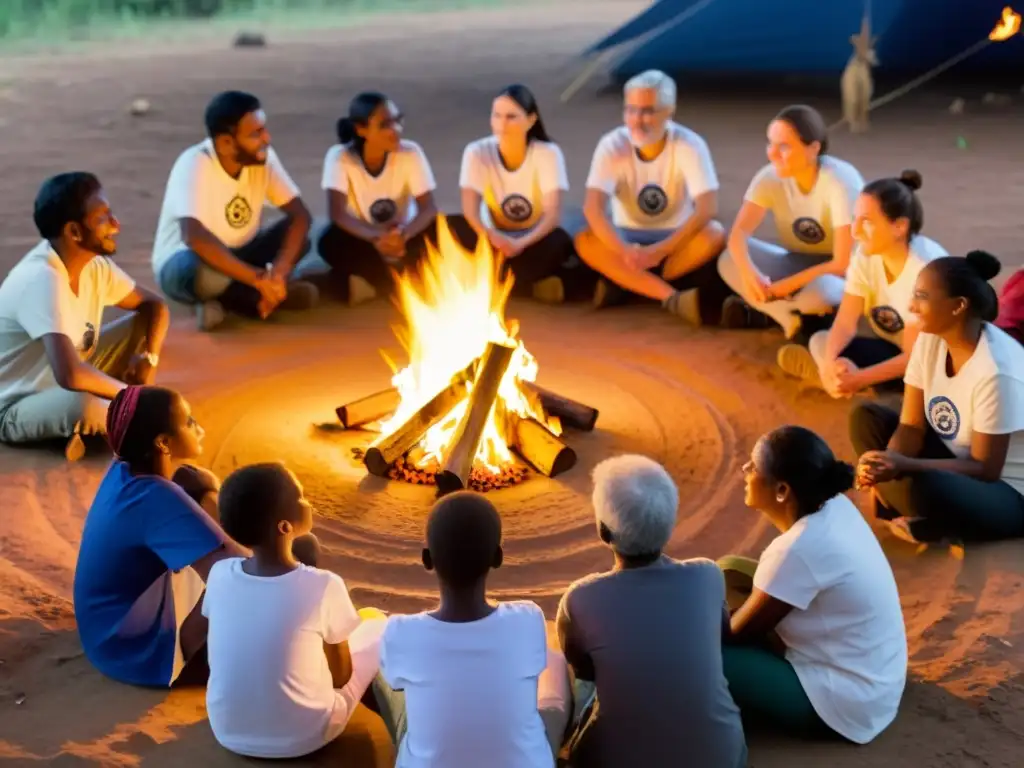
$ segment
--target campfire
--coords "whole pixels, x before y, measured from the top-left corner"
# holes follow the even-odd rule
[[[344,429],[377,427],[380,435],[361,455],[367,470],[374,475],[421,484],[436,484],[440,494],[466,488],[487,491],[523,481],[528,470],[517,456],[536,471],[551,478],[574,467],[577,454],[561,439],[564,427],[592,431],[598,416],[597,410],[544,389],[535,383],[539,365],[518,336],[518,322],[505,319],[505,309],[512,285],[512,275],[502,276],[502,262],[482,237],[474,253],[467,251],[454,239],[444,218],[439,216],[437,245],[431,244],[418,272],[397,275],[397,299],[403,322],[394,330],[410,361],[403,369],[387,360],[393,371],[392,387],[336,409]]]

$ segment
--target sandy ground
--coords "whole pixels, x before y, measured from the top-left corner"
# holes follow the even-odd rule
[[[277,39],[265,50],[232,51],[225,43],[102,45],[71,57],[0,60],[0,151],[6,176],[0,191],[0,264],[10,267],[35,241],[29,210],[42,178],[75,167],[99,172],[123,221],[120,262],[150,285],[149,250],[166,175],[179,150],[201,137],[201,111],[211,94],[228,86],[253,90],[266,101],[278,151],[319,215],[324,210],[318,179],[335,120],[351,95],[365,86],[388,91],[408,114],[407,134],[424,145],[440,183],[440,202],[456,205],[458,163],[464,144],[486,132],[490,94],[511,80],[526,81],[538,91],[551,132],[564,146],[577,203],[595,139],[618,120],[618,99],[586,90],[569,106],[556,99],[573,74],[569,55],[636,10],[635,2],[561,3],[558,10],[467,12],[368,21],[348,29]],[[683,504],[671,553],[681,556],[760,552],[772,533],[741,502],[739,469],[758,434],[785,421],[811,425],[848,457],[844,405],[801,391],[771,368],[777,333],[686,332],[654,310],[635,308],[594,314],[586,307],[513,306],[529,347],[541,363],[540,382],[602,409],[596,433],[567,436],[581,456],[577,469],[555,481],[535,479],[494,496],[504,514],[509,557],[493,582],[496,596],[535,598],[552,617],[557,598],[571,580],[609,563],[596,539],[587,500],[589,467],[614,451],[641,451],[664,461],[681,485]],[[317,505],[328,565],[348,580],[358,603],[415,611],[433,600],[434,583],[416,564],[428,491],[367,480],[348,450],[371,438],[315,426],[331,422],[334,406],[386,386],[389,373],[377,350],[394,347],[388,306],[332,307],[262,329],[241,326],[213,336],[198,336],[185,312],[177,310],[161,377],[188,395],[208,432],[206,461],[221,473],[249,461],[283,457],[296,469]],[[137,691],[100,678],[83,659],[74,629],[70,587],[82,522],[106,462],[102,455],[69,467],[48,451],[0,452],[0,757],[13,764],[148,766],[240,764],[216,745],[205,722],[202,691]],[[797,744],[751,733],[753,766],[1019,766],[1024,734],[1021,646],[1024,642],[1024,572],[1019,545],[971,548],[963,562],[938,552],[916,553],[884,538],[899,580],[910,642],[912,677],[899,720],[869,747]],[[915,166],[924,174],[928,232],[954,252],[982,246],[1020,266],[1020,196],[1024,188],[1019,107],[992,108],[970,99],[965,116],[948,115],[949,94],[916,96],[879,114],[869,137],[835,136],[834,152],[856,163],[868,178]],[[802,94],[746,96],[723,92],[682,98],[681,119],[709,139],[722,180],[725,215],[732,217],[752,172],[763,162],[763,126],[778,107]],[[315,762],[386,766],[389,758],[380,722],[362,712],[337,750]],[[125,107],[136,96],[152,100],[150,115],[132,118]],[[839,109],[830,96],[818,103],[833,117]]]

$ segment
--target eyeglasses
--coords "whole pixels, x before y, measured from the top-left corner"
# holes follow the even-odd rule
[[[623,111],[626,116],[637,116],[643,118],[655,117],[661,114],[663,110],[657,107],[637,107],[629,105],[625,105]]]

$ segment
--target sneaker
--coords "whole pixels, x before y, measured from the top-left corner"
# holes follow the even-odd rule
[[[740,296],[729,296],[723,303],[721,317],[721,327],[728,329],[764,329],[771,328],[773,324],[772,320],[766,315],[753,309]]]
[[[915,537],[910,526],[910,520],[904,517],[899,517],[887,522],[888,529],[894,537],[911,544],[919,546],[925,544]]]
[[[79,433],[77,431],[69,438],[64,451],[67,462],[76,462],[82,459],[86,452],[86,447]]]
[[[563,281],[559,276],[550,276],[539,281],[533,284],[532,289],[532,295],[534,299],[540,302],[550,304],[559,304],[565,301],[565,293]]]
[[[348,303],[349,307],[354,307],[358,305],[372,300],[377,297],[377,293],[373,286],[364,278],[358,275],[350,275],[348,281],[349,294]]]
[[[296,280],[288,283],[287,288],[287,295],[278,308],[287,311],[304,311],[314,308],[319,300],[319,290],[313,283],[302,280]]]
[[[807,383],[812,384],[819,388],[823,388],[817,365],[808,349],[800,345],[794,344],[785,344],[777,351],[777,364],[786,374]]]
[[[671,300],[665,304],[664,308],[691,326],[699,328],[702,324],[699,306],[698,289],[690,289],[675,294]]]
[[[210,332],[222,324],[226,318],[226,313],[223,307],[219,301],[211,300],[196,305],[196,317],[198,330],[205,332]]]

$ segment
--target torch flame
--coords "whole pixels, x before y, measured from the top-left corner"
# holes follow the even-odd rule
[[[409,366],[397,371],[391,381],[400,394],[400,404],[393,416],[381,424],[381,434],[389,435],[484,353],[489,341],[515,347],[512,359],[500,384],[497,399],[506,412],[537,419],[557,435],[562,432],[558,418],[547,416],[523,395],[516,381],[535,381],[539,364],[517,337],[518,323],[505,323],[504,312],[512,285],[511,276],[501,277],[501,263],[484,237],[479,239],[475,252],[469,252],[453,237],[443,216],[438,217],[438,246],[429,243],[417,274],[407,273],[396,277],[398,302],[404,322],[393,330],[409,356]],[[468,396],[424,435],[417,447],[416,464],[422,468],[434,462],[442,463],[459,422],[469,404]],[[496,408],[491,409],[474,461],[495,474],[514,461],[496,417]]]
[[[1007,6],[1002,11],[1002,15],[1000,20],[989,34],[989,40],[996,42],[1004,41],[1017,34],[1021,29],[1022,19],[1021,15],[1015,12],[1011,7]]]

